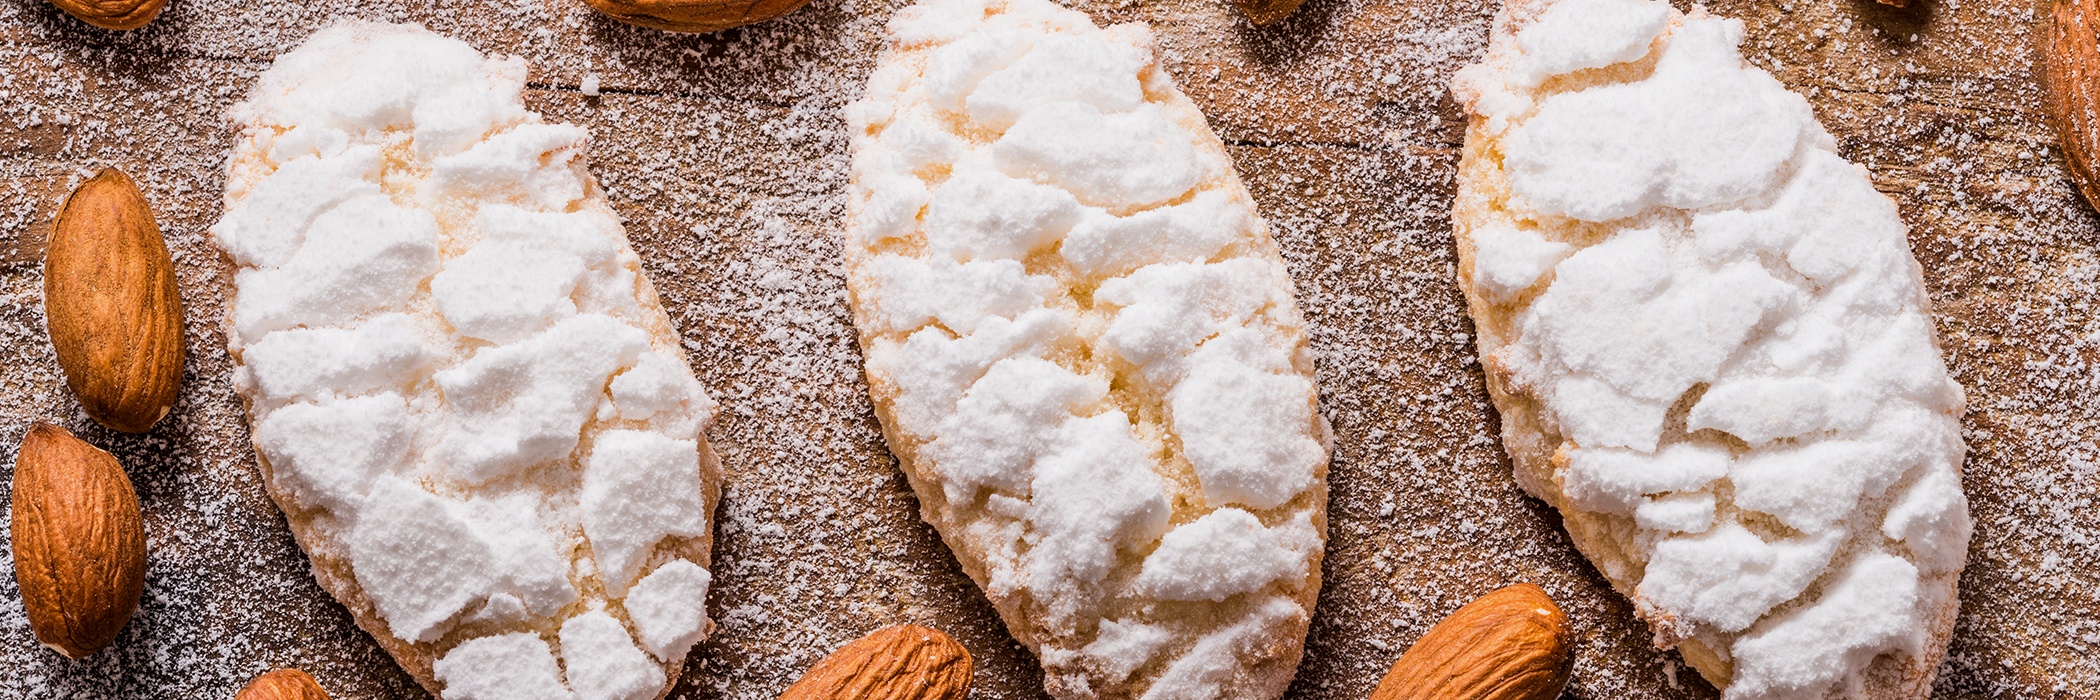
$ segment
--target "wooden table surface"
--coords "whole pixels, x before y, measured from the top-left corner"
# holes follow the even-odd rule
[[[925,524],[883,444],[865,395],[836,260],[848,157],[840,107],[857,96],[897,0],[820,0],[782,21],[712,36],[675,36],[601,20],[575,0],[176,0],[158,22],[128,35],[91,29],[38,0],[0,0],[0,446],[16,444],[32,419],[60,422],[118,454],[141,491],[150,547],[144,606],[111,650],[71,663],[35,645],[12,576],[0,576],[0,698],[228,698],[248,677],[276,666],[304,667],[341,699],[424,696],[318,587],[257,476],[222,340],[227,268],[203,233],[218,216],[229,131],[222,116],[276,55],[339,16],[409,21],[533,62],[532,107],[592,130],[594,163],[724,416],[713,433],[728,471],[710,610],[721,629],[694,651],[673,698],[771,698],[831,648],[879,626],[909,620],[950,630],[976,655],[976,698],[1040,698],[1039,675]],[[1323,406],[1338,435],[1332,468],[1332,524],[1323,591],[1292,698],[1362,699],[1393,658],[1446,612],[1507,581],[1537,581],[1565,605],[1580,632],[1573,698],[1709,698],[1714,691],[1665,653],[1561,535],[1556,516],[1510,484],[1457,289],[1448,214],[1463,119],[1444,87],[1453,71],[1480,55],[1493,6],[1485,0],[1311,0],[1295,19],[1257,30],[1237,19],[1224,0],[1112,0],[1081,5],[1101,22],[1149,21],[1161,38],[1170,71],[1211,117],[1276,231],[1314,328]],[[1868,166],[1908,219],[1952,368],[1969,393],[1965,482],[1978,528],[1963,583],[1963,612],[1937,698],[2080,698],[2100,687],[2100,394],[2096,216],[2069,186],[2035,86],[2040,0],[1915,0],[1904,10],[1853,0],[1716,0],[1711,9],[1747,22],[1746,54],[1810,99],[1848,157]],[[147,436],[116,435],[89,424],[65,390],[42,329],[40,259],[50,216],[74,182],[109,163],[127,169],[153,200],[180,269],[190,353],[183,398],[172,417]]]

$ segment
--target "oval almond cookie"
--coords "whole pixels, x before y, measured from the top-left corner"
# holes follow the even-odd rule
[[[1455,211],[1461,282],[1478,330],[1479,348],[1519,485],[1559,509],[1572,540],[1653,627],[1659,647],[1674,647],[1728,698],[1924,698],[1952,632],[1971,524],[1961,486],[1963,389],[1948,376],[1919,272],[1895,203],[1876,190],[1866,170],[1843,159],[1805,100],[1741,57],[1742,23],[1653,0],[1515,0],[1497,17],[1485,62],[1460,72],[1454,90],[1471,114]]]
[[[1306,329],[1278,249],[1218,138],[1158,63],[1152,35],[1142,24],[1098,28],[1084,15],[1041,0],[933,0],[903,10],[889,24],[889,43],[862,99],[848,109],[854,163],[844,245],[850,299],[877,413],[924,512],[1018,639],[1038,653],[1049,692],[1059,698],[1274,698],[1286,688],[1300,659],[1324,551],[1328,429],[1318,410]]]
[[[236,269],[225,331],[268,488],[312,562],[316,579],[425,688],[447,700],[646,700],[667,696],[689,649],[712,629],[704,611],[721,468],[703,433],[716,414],[619,223],[587,168],[588,133],[574,125],[546,123],[521,102],[528,67],[520,58],[487,58],[468,45],[413,26],[355,22],[325,28],[275,61],[232,115],[240,130],[229,164],[225,214],[211,233]]]

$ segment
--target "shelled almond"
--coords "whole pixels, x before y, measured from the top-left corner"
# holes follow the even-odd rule
[[[1567,617],[1537,585],[1522,583],[1500,588],[1458,609],[1436,625],[1399,658],[1370,696],[1371,700],[1548,700],[1559,696],[1569,679],[1572,664]]]
[[[971,656],[961,644],[938,630],[915,625],[901,625],[878,630],[848,644],[819,662],[801,679],[780,695],[781,700],[960,700],[968,695],[971,678]]]
[[[184,358],[182,309],[170,256],[148,204],[130,177],[111,167],[78,186],[61,207],[53,223],[44,272],[44,299],[47,330],[68,385],[90,417],[113,430],[144,433],[170,411],[180,390]]]
[[[286,668],[271,671],[255,678],[236,695],[234,700],[329,700],[329,695],[309,674],[297,669]]]
[[[2100,42],[2095,33],[2100,27],[2100,3],[2095,0],[2057,0],[2043,43],[2045,64],[2042,73],[2042,84],[2047,117],[2058,135],[2072,180],[2089,203],[2100,206],[2100,174],[2095,171],[2095,159],[2100,156]]]
[[[584,0],[590,7],[619,21],[639,26],[675,32],[709,33],[776,18],[789,13],[806,4],[808,0]]]
[[[1235,0],[1236,5],[1252,24],[1259,26],[1272,24],[1286,18],[1298,9],[1305,0]]]
[[[128,30],[137,28],[149,23],[159,15],[166,4],[166,0],[52,0],[54,5],[84,22],[100,28],[114,30]]]
[[[30,625],[40,642],[71,658],[82,658],[112,643],[132,616],[143,592],[145,544],[139,507],[132,484],[114,457],[76,438],[64,428],[39,422],[28,431],[20,446],[10,494],[15,575]]]

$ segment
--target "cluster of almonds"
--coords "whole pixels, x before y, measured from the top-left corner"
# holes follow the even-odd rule
[[[128,176],[112,167],[83,182],[66,198],[54,220],[45,258],[44,299],[47,330],[66,383],[89,417],[106,428],[127,433],[147,432],[172,410],[180,389],[184,362],[182,309],[171,258],[147,200]],[[12,558],[26,614],[39,642],[72,659],[87,657],[112,643],[136,611],[144,586],[146,545],[139,504],[131,481],[115,457],[58,426],[39,422],[32,426],[19,445],[10,496]],[[238,700],[327,700],[327,694],[306,673],[288,668],[260,676],[239,694]]]
[[[68,385],[89,416],[106,427],[125,432],[145,432],[173,407],[183,374],[182,315],[171,259],[146,202],[128,176],[109,168],[79,186],[62,205],[53,225],[45,263],[44,295],[47,330]],[[131,482],[114,457],[57,426],[37,422],[20,443],[11,490],[11,543],[25,610],[39,641],[73,659],[89,655],[113,641],[134,612],[143,589],[145,544],[139,506]]]
[[[108,429],[132,433],[147,432],[172,410],[180,388],[184,361],[182,309],[171,258],[147,201],[130,178],[117,169],[106,169],[77,187],[61,206],[53,222],[44,268],[44,297],[47,331],[66,382],[88,416]],[[20,443],[10,492],[11,540],[15,573],[32,630],[41,643],[70,658],[83,658],[111,644],[132,616],[143,593],[146,545],[136,491],[117,459],[59,426],[38,422]],[[238,696],[243,700],[326,700],[327,696],[305,673],[289,669],[260,677]]]

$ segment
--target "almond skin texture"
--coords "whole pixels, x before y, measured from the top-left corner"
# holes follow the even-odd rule
[[[1290,15],[1301,6],[1304,0],[1234,0],[1237,6],[1253,25],[1260,26],[1267,25],[1281,20]]]
[[[113,641],[135,611],[144,585],[145,543],[138,505],[131,482],[113,456],[80,440],[61,427],[40,423],[31,428],[20,446],[11,490],[12,542],[15,573],[30,624],[40,642],[73,659],[88,656]]]
[[[967,649],[941,631],[914,625],[900,625],[879,630],[848,644],[819,662],[801,679],[779,696],[781,700],[963,700],[970,687],[972,661]]]
[[[2042,84],[2049,121],[2058,134],[2072,179],[2088,203],[2100,208],[2100,173],[2095,172],[2095,157],[2100,155],[2100,81],[2100,40],[2096,40],[2095,30],[2100,27],[2100,4],[2092,0],[2057,0],[2044,43],[2045,64]]]
[[[144,433],[171,410],[180,388],[184,358],[182,309],[171,258],[145,199],[128,176],[111,167],[82,184],[66,199],[53,223],[44,269],[44,295],[47,329],[67,383],[89,416],[112,430]]]
[[[137,28],[149,23],[160,14],[167,0],[51,0],[54,5],[90,25],[109,30],[128,30]]]
[[[329,695],[310,675],[300,670],[287,668],[272,671],[255,678],[235,696],[234,700],[329,700]]]
[[[590,7],[620,21],[639,26],[674,32],[693,33],[709,33],[772,19],[789,13],[806,4],[808,0],[584,0]]]
[[[1499,588],[1452,613],[1417,641],[1394,665],[1370,696],[1371,700],[1550,700],[1559,696],[1569,679],[1572,664],[1567,617],[1542,589],[1532,584],[1522,583]]]

